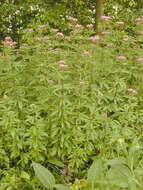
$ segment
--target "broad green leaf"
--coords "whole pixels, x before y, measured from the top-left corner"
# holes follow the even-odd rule
[[[93,184],[100,180],[102,173],[102,169],[103,171],[102,166],[102,161],[101,160],[98,160],[94,161],[94,162],[91,166],[88,171],[88,175],[87,178],[88,184]]]
[[[120,158],[111,159],[113,160],[108,160],[106,161],[107,165],[116,166],[114,165],[125,164],[126,163],[126,159],[122,157],[118,157]]]
[[[113,165],[111,169],[108,171],[107,176],[108,181],[109,179],[110,184],[112,184],[122,187],[128,187],[129,181],[131,178],[132,180],[132,176],[131,172],[128,167],[125,166],[120,164],[116,164],[118,165]]]
[[[53,175],[52,175],[50,171],[41,165],[37,163],[33,162],[32,163],[33,167],[36,174],[39,179],[44,186],[49,189],[53,187],[55,184],[55,179]]]
[[[54,187],[58,190],[70,190],[70,188],[64,185],[60,184],[56,184],[52,187]]]

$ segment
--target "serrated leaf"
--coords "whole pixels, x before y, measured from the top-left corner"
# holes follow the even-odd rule
[[[52,175],[50,171],[41,165],[37,163],[33,162],[32,163],[35,173],[39,179],[42,184],[47,188],[49,189],[53,187],[55,184],[55,179],[53,175]]]
[[[52,187],[54,187],[58,190],[70,190],[70,188],[64,185],[60,184],[57,184]]]

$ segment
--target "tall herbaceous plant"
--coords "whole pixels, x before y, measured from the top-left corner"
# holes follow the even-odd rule
[[[32,186],[35,182],[30,168],[32,160],[45,166],[49,165],[53,171],[62,172],[64,178],[65,174],[71,176],[64,181],[69,182],[74,175],[79,178],[85,175],[86,168],[90,166],[90,161],[95,158],[110,159],[121,156],[125,156],[124,148],[128,149],[132,143],[134,138],[138,136],[142,139],[143,97],[142,99],[143,63],[142,43],[143,39],[141,32],[143,20],[142,18],[136,20],[139,34],[136,39],[126,34],[124,28],[126,23],[119,21],[114,21],[111,17],[105,16],[101,17],[102,22],[100,34],[95,34],[91,22],[86,26],[81,26],[76,18],[70,17],[69,22],[70,34],[67,36],[54,27],[48,34],[46,25],[40,25],[35,31],[31,28],[27,29],[23,38],[23,42],[18,50],[16,44],[10,37],[6,37],[3,43],[3,50],[0,56],[0,93],[1,97],[0,102],[0,165],[2,176],[7,176],[6,170],[16,169],[8,175],[15,175],[14,180],[6,183],[16,184],[19,189],[19,181],[22,185],[21,176],[21,171],[29,173],[27,180],[31,178],[31,183],[27,182]],[[6,177],[2,177],[2,182],[9,181]]]

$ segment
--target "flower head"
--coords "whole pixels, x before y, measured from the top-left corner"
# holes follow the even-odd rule
[[[84,56],[88,55],[89,57],[89,51],[84,50],[86,51],[83,52],[83,56]]]
[[[76,23],[75,28],[79,29],[83,28],[83,26],[79,24],[77,24]]]
[[[118,59],[121,60],[126,60],[126,57],[124,56],[119,56]]]
[[[129,92],[133,94],[137,94],[137,91],[131,88],[129,88],[128,91]]]
[[[58,31],[58,29],[51,29],[52,34],[53,33],[57,33]]]
[[[109,43],[108,45],[107,43],[107,47],[112,47],[113,45],[113,43]]]
[[[58,32],[55,36],[56,37],[64,37],[63,33],[62,32]]]
[[[109,16],[101,16],[101,20],[102,19],[107,22],[111,19]]]
[[[137,24],[139,24],[143,22],[143,19],[141,18],[137,18],[136,21]]]
[[[5,41],[12,41],[11,37],[7,36],[6,38],[5,36]]]
[[[93,24],[87,24],[86,27],[89,28],[93,28]]]
[[[92,36],[88,39],[93,42],[98,41],[99,41],[100,38],[99,35],[94,35],[96,36]]]
[[[68,36],[67,36],[64,38],[68,41],[71,41],[71,38]]]
[[[78,19],[77,18],[69,17],[69,21],[73,23],[77,22]]]
[[[143,58],[138,58],[138,62],[143,62]]]
[[[39,29],[41,29],[43,31],[47,30],[46,29],[46,25],[39,25]]]
[[[119,21],[115,23],[118,24],[116,25],[123,26],[125,24],[123,23],[125,22]]]
[[[28,34],[29,33],[33,33],[35,31],[31,28],[29,29],[27,29]]]
[[[86,82],[82,81],[80,83],[81,87],[82,86],[86,84]]]

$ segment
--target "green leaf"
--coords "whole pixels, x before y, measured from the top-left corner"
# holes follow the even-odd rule
[[[88,171],[88,179],[87,177],[88,184],[93,184],[97,182],[98,180],[99,182],[102,174],[102,169],[103,171],[102,166],[102,161],[100,160],[96,160],[98,161],[94,161],[94,162],[91,166]]]
[[[37,163],[33,162],[32,163],[35,173],[41,182],[45,187],[49,189],[53,187],[55,184],[55,179],[53,175],[52,175],[50,171],[41,165]]]
[[[129,181],[132,177],[132,176],[131,172],[129,168],[123,165],[119,164],[115,165],[114,164],[110,170],[109,170],[107,174],[107,178],[110,183],[110,184],[115,185],[122,187],[128,187]]]
[[[70,190],[70,188],[64,185],[60,184],[57,184],[52,187],[54,187],[58,190]]]
[[[22,171],[21,174],[21,178],[28,180],[30,180],[30,178],[29,174],[24,171]]]
[[[53,157],[53,158],[48,159],[48,162],[57,166],[60,167],[64,168],[65,167],[63,163],[57,159]]]

